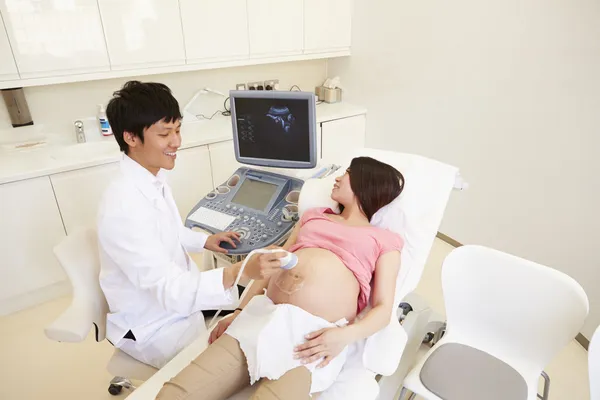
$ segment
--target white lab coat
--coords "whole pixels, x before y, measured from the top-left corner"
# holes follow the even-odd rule
[[[197,335],[207,330],[200,310],[218,308],[233,303],[237,298],[237,290],[223,288],[223,269],[200,272],[186,251],[201,252],[207,239],[207,234],[192,231],[184,226],[162,170],[155,176],[125,154],[120,164],[120,173],[106,190],[100,204],[98,218],[98,236],[101,265],[100,285],[106,297],[110,310],[107,319],[107,337],[115,345],[141,361],[160,367],[187,345],[181,337]],[[122,338],[130,329],[137,341]]]

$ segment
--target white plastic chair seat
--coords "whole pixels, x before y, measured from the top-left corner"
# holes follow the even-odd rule
[[[478,400],[482,399],[493,400],[526,400],[528,390],[526,382],[516,370],[504,362],[486,353],[472,347],[457,343],[448,343],[441,346],[436,346],[424,363],[419,374],[420,381],[427,390],[446,400]]]

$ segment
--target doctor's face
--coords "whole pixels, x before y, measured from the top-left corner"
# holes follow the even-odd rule
[[[181,121],[177,120],[168,122],[161,120],[144,130],[144,140],[130,134],[125,133],[127,143],[129,144],[129,156],[152,173],[156,175],[160,169],[170,170],[174,168],[177,155],[176,153],[181,144],[181,134],[180,136]]]

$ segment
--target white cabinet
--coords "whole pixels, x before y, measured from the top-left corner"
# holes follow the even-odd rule
[[[182,32],[179,5],[178,0],[146,0],[142,2],[136,1],[110,0],[98,0],[110,62],[112,70],[123,69],[142,68],[185,64],[184,40]]]
[[[0,14],[0,81],[2,80],[19,79],[19,75],[16,66],[6,31],[3,24],[3,20]]]
[[[303,0],[247,0],[248,18],[251,56],[261,56],[270,55],[277,56],[297,54],[302,53],[304,40],[303,31]]]
[[[201,146],[178,151],[175,168],[167,173],[167,180],[172,190],[174,198],[183,221],[193,207],[201,199],[212,190],[212,183],[210,157],[207,146]]]
[[[14,1],[2,0],[0,6],[18,69],[22,78],[30,78],[92,72],[109,71],[109,62],[98,7],[97,0],[73,0],[63,1],[47,0],[27,1]]]
[[[0,264],[0,313],[4,314],[13,310],[9,304],[14,298],[30,296],[30,292],[52,285],[65,279],[65,275],[52,250],[65,236],[59,212],[48,176],[0,185],[0,253],[2,257]]]
[[[341,50],[349,50],[351,43],[352,0],[304,0],[304,53],[314,53]]]
[[[349,153],[356,149],[365,147],[366,119],[365,114],[351,117],[324,122],[321,124],[322,142],[322,158],[327,163],[336,163],[345,161]]]
[[[197,63],[203,61],[223,61],[247,58],[249,53],[248,24],[246,0],[180,0],[181,16],[185,41],[185,48],[188,63]]]
[[[67,234],[69,235],[78,229],[83,228],[96,227],[96,221],[99,204],[103,193],[105,189],[118,172],[119,168],[119,163],[110,163],[110,164],[70,171],[53,175],[50,177]]]
[[[226,181],[237,169],[243,165],[237,162],[235,156],[233,140],[222,142],[209,145],[212,174],[213,187],[220,185]]]

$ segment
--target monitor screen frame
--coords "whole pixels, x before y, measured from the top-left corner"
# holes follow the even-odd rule
[[[315,94],[311,92],[291,91],[240,91],[232,90],[230,93],[230,104],[234,149],[237,162],[248,165],[261,166],[277,168],[304,169],[314,168],[317,163],[317,137],[316,114],[316,101]],[[302,100],[306,101],[308,109],[309,143],[309,161],[279,160],[262,158],[246,157],[241,156],[240,152],[235,101],[239,98],[243,98],[297,100]]]

